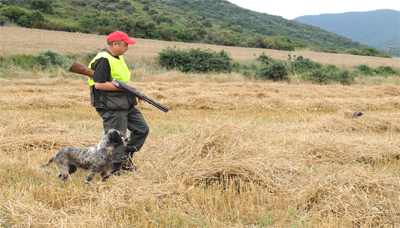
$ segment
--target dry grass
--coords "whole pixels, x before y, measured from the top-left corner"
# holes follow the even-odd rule
[[[58,78],[43,80],[1,80],[0,116],[1,164],[0,224],[13,227],[185,227],[244,227],[248,226],[301,227],[396,227],[400,222],[399,147],[400,143],[399,88],[395,86],[338,86],[295,85],[274,83],[176,83],[155,82],[137,83],[137,87],[172,110],[167,115],[147,104],[139,105],[151,128],[151,133],[142,151],[135,156],[134,161],[141,171],[111,178],[108,182],[101,182],[98,177],[88,187],[83,184],[85,172],[79,171],[64,183],[56,178],[57,172],[54,166],[45,171],[38,168],[59,148],[67,146],[88,147],[97,143],[102,134],[101,120],[89,103],[86,82]],[[350,120],[352,111],[364,108],[364,116]]]
[[[37,168],[59,149],[66,146],[88,147],[97,144],[103,134],[101,118],[90,105],[88,86],[85,80],[70,80],[71,74],[61,70],[56,79],[44,79],[41,72],[28,73],[15,70],[15,74],[32,74],[25,77],[30,79],[0,79],[0,225],[6,227],[280,227],[400,227],[400,99],[400,87],[388,84],[384,85],[323,86],[299,84],[246,82],[237,75],[220,75],[182,74],[178,72],[169,72],[157,75],[148,75],[148,71],[135,71],[136,88],[171,110],[166,114],[148,104],[139,105],[151,129],[149,137],[140,153],[135,154],[134,162],[140,170],[133,173],[126,172],[103,183],[97,175],[89,186],[83,184],[85,172],[80,170],[65,182],[58,180],[55,165],[45,170]],[[101,46],[105,36],[61,33],[29,29],[31,37],[41,37],[41,41],[52,38],[59,41],[40,42],[33,38],[34,47],[20,45],[23,39],[7,43],[4,32],[19,31],[21,38],[28,29],[1,27],[2,52],[11,51],[26,53],[50,49],[60,52],[91,51]],[[363,108],[363,116],[351,120],[352,112]],[[152,61],[137,51],[134,58]],[[84,44],[80,41],[90,39],[94,42]]]

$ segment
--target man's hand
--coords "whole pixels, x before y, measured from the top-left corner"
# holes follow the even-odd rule
[[[143,99],[142,99],[138,98],[138,103],[143,103],[141,102],[146,103]],[[130,83],[127,83],[125,84],[136,90]]]

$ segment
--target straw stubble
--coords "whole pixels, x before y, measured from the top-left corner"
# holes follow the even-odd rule
[[[1,166],[0,223],[8,226],[57,227],[191,227],[195,226],[246,227],[269,225],[279,227],[297,226],[324,227],[394,227],[400,223],[399,146],[399,102],[400,88],[392,85],[372,86],[339,86],[295,85],[283,83],[256,83],[244,82],[220,83],[148,82],[134,83],[137,88],[170,109],[167,115],[148,104],[139,105],[152,131],[141,152],[135,154],[134,161],[140,171],[110,178],[109,182],[101,182],[99,176],[89,185],[83,185],[85,172],[79,171],[66,182],[59,181],[56,167],[45,170],[38,169],[55,151],[65,146],[88,147],[95,145],[103,134],[101,120],[90,104],[87,82],[58,78],[34,80],[1,80],[0,114]],[[352,113],[362,108],[364,115],[351,120]]]

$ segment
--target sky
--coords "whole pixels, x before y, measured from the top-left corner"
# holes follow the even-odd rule
[[[265,0],[227,0],[230,2],[238,6],[254,11],[282,17],[290,20],[300,16],[311,15],[316,15],[334,13],[354,12],[371,11],[381,9],[391,9],[400,11],[400,3],[396,0],[375,0],[371,1],[349,0],[342,0],[328,1],[330,4],[326,1],[316,0],[275,0],[271,1]]]

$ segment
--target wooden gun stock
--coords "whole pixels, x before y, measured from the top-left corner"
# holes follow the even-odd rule
[[[75,61],[69,70],[71,72],[81,74],[93,78],[94,70],[91,69],[84,65],[80,63]]]
[[[110,78],[109,81],[114,85],[124,91],[132,94],[136,97],[144,100],[150,104],[161,110],[167,113],[169,109],[165,107],[151,99],[142,94],[135,89],[129,86],[124,83],[119,81],[116,79]],[[94,70],[91,69],[84,65],[80,63],[75,61],[69,70],[71,72],[81,74],[93,78]]]

